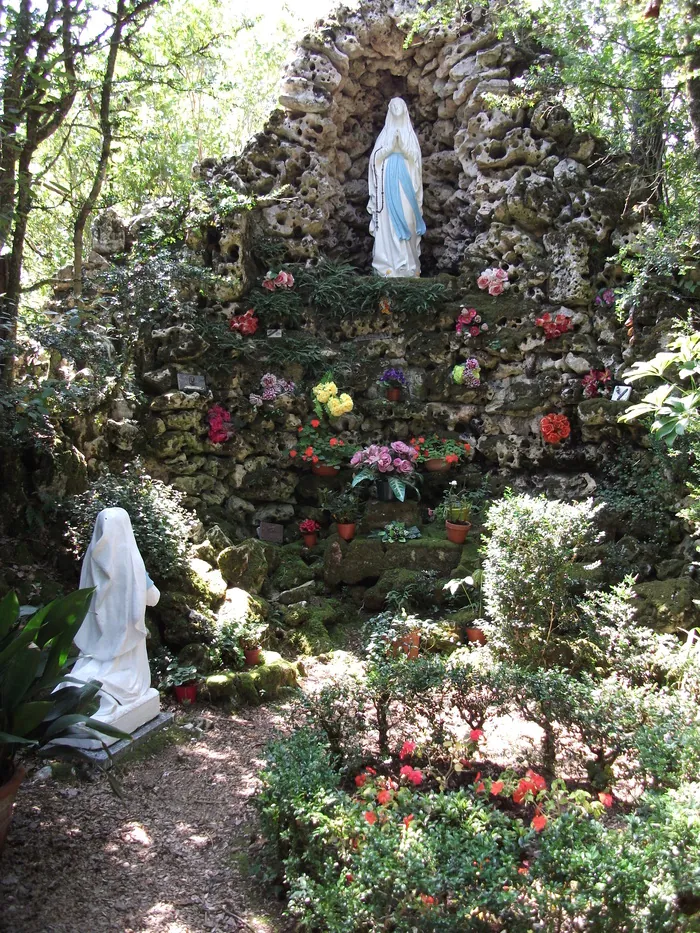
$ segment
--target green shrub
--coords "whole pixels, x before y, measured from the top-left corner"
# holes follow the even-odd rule
[[[597,536],[592,520],[595,513],[591,501],[570,504],[539,497],[505,495],[504,499],[491,505],[484,525],[490,534],[485,549],[483,588],[485,609],[490,619],[486,629],[492,649],[499,657],[526,667],[572,666],[583,662],[594,628],[589,618],[581,613],[583,558],[586,549],[593,544]]]
[[[96,517],[101,510],[108,507],[121,507],[129,513],[136,541],[148,571],[152,576],[166,580],[182,575],[187,569],[188,539],[196,518],[181,506],[182,495],[164,483],[145,474],[142,466],[137,460],[119,476],[107,473],[95,479],[86,492],[60,503],[59,511],[66,524],[65,536],[75,557],[83,557],[91,538]]]

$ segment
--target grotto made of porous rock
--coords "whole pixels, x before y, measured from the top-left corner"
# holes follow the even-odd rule
[[[287,639],[299,650],[327,650],[329,627],[348,618],[348,605],[379,608],[388,590],[427,569],[440,581],[472,572],[478,560],[476,536],[464,549],[445,541],[440,528],[425,524],[426,507],[437,504],[451,475],[427,474],[420,501],[372,505],[360,531],[364,533],[396,517],[423,525],[424,539],[392,546],[365,537],[348,544],[327,527],[315,552],[302,548],[297,523],[302,517],[323,518],[318,491],[325,485],[341,487],[353,476],[348,468],[332,479],[320,479],[289,457],[300,427],[311,418],[311,387],[329,367],[355,406],[332,426],[353,444],[439,433],[469,441],[472,454],[459,473],[474,490],[488,477],[491,494],[509,487],[580,499],[595,493],[604,466],[631,444],[644,459],[645,430],[617,423],[625,403],[584,395],[584,376],[607,368],[616,380],[635,358],[648,358],[660,345],[678,311],[653,294],[639,303],[634,318],[634,344],[601,292],[623,280],[613,257],[622,242],[634,247],[636,206],[648,197],[629,158],[609,155],[599,140],[576,131],[570,116],[558,103],[523,104],[519,79],[545,52],[498,36],[485,8],[473,8],[471,21],[454,30],[436,29],[405,46],[410,7],[382,1],[339,12],[301,39],[283,81],[279,108],[239,157],[198,166],[199,188],[214,206],[185,229],[184,260],[215,275],[207,290],[180,280],[171,306],[154,314],[136,358],[136,380],[146,399],[114,398],[70,422],[65,431],[86,472],[119,468],[139,455],[146,471],[180,491],[204,524],[193,565],[200,587],[164,595],[158,610],[160,638],[202,663],[200,645],[212,640],[215,617],[233,610],[242,593],[255,593],[264,616],[272,599],[282,611]],[[425,233],[419,280],[382,280],[369,274],[372,252],[367,205],[368,157],[393,96],[405,99],[423,151]],[[688,573],[695,546],[682,522],[670,523],[661,547],[619,514],[605,528],[629,570],[640,574],[640,600],[652,622],[667,629],[686,622],[699,589]],[[94,232],[95,263],[122,262],[149,216],[148,211],[133,221],[120,221],[113,211],[97,219]],[[296,383],[296,392],[259,407],[249,401],[268,371]],[[388,402],[376,381],[387,365],[402,368],[410,385],[401,402]],[[547,413],[566,414],[572,433],[561,445],[545,443],[539,424]],[[207,414],[216,403],[230,415],[231,437],[216,444],[209,437]],[[478,276],[486,267],[506,270],[510,287],[495,297],[476,287]],[[478,360],[482,380],[477,387],[454,384],[451,369],[469,356]],[[260,325],[256,333],[230,340],[229,320],[254,308]],[[476,335],[456,332],[460,309],[474,307],[485,325]],[[283,267],[295,276],[293,289],[263,289],[265,273]],[[283,525],[285,545],[255,541],[261,522]],[[537,317],[564,315],[568,328],[548,340]],[[201,392],[178,388],[178,377],[188,374],[204,382]]]

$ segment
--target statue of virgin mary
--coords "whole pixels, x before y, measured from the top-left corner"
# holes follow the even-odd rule
[[[421,211],[423,198],[422,163],[419,142],[410,120],[406,103],[400,98],[393,98],[390,102],[384,127],[377,139],[370,158],[369,171],[369,197],[368,210],[371,215],[370,232],[374,238],[373,270],[383,277],[416,277],[420,275],[420,240],[426,230]]]

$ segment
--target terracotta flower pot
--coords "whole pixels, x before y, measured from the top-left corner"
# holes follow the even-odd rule
[[[13,775],[4,785],[0,786],[0,854],[2,853],[12,818],[14,801],[18,790],[26,774],[25,770],[22,766],[17,766]]]
[[[197,693],[197,684],[193,682],[188,684],[178,685],[173,687],[174,693],[177,700],[181,705],[191,705],[196,701]]]
[[[454,523],[446,520],[445,524],[448,541],[458,544],[463,544],[471,527],[471,524],[467,522],[463,523]]]
[[[249,667],[257,666],[260,662],[260,657],[261,647],[260,646],[253,648],[244,648],[245,663]]]
[[[386,389],[386,399],[395,402],[401,400],[401,387],[390,387]]]
[[[337,523],[337,530],[340,537],[347,541],[351,541],[354,537],[356,532],[356,523]]]
[[[465,632],[466,636],[468,642],[482,645],[486,643],[486,637],[483,631],[478,628],[467,628]]]
[[[321,477],[329,477],[336,476],[339,471],[339,467],[326,464],[318,462],[320,463],[312,464],[312,474]]]
[[[446,472],[450,470],[450,465],[444,458],[432,458],[425,461],[424,464],[425,469],[430,472]]]
[[[392,655],[396,657],[401,651],[410,659],[416,659],[419,654],[421,636],[419,631],[414,630],[403,637],[392,642]]]
[[[309,534],[303,534],[304,542],[306,547],[311,548],[315,547],[317,543],[317,535],[318,534],[314,533]]]

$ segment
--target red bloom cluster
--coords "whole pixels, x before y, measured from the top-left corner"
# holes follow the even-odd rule
[[[588,374],[582,378],[583,393],[586,398],[592,398],[601,395],[606,395],[610,392],[611,386],[611,372],[607,369],[603,371],[590,370]]]
[[[400,760],[404,760],[412,755],[418,745],[414,742],[407,740],[403,744],[401,749],[399,755]]]
[[[548,312],[535,320],[535,324],[543,328],[545,339],[548,340],[554,339],[573,329],[573,322],[571,317],[563,313],[559,313],[554,317]]]
[[[253,309],[250,309],[243,314],[232,316],[229,321],[229,326],[231,330],[236,331],[245,336],[253,335],[257,330],[259,325],[259,321]]]
[[[400,770],[400,775],[406,779],[415,786],[419,786],[423,780],[423,774],[420,770],[412,768],[410,765],[404,765]]]
[[[262,282],[262,287],[269,291],[273,291],[277,288],[292,288],[294,285],[294,278],[292,274],[281,270],[276,276],[272,272],[268,272]]]
[[[564,415],[560,414],[551,414],[543,417],[540,423],[540,430],[543,438],[547,443],[556,444],[570,436],[571,428],[568,418]]]
[[[227,441],[231,433],[232,429],[228,424],[231,418],[231,414],[219,405],[215,405],[207,412],[208,430],[208,437],[211,442],[217,444]]]
[[[533,797],[546,788],[546,782],[544,778],[529,768],[524,778],[520,780],[513,794],[513,801],[517,804],[522,803],[529,792]]]
[[[480,316],[474,308],[462,308],[456,323],[456,333],[461,334],[466,330],[471,337],[476,337],[483,331],[488,331],[488,325],[484,323],[482,325],[482,320]]]
[[[302,534],[313,534],[319,531],[321,527],[319,523],[311,518],[307,518],[299,523],[299,529]]]

